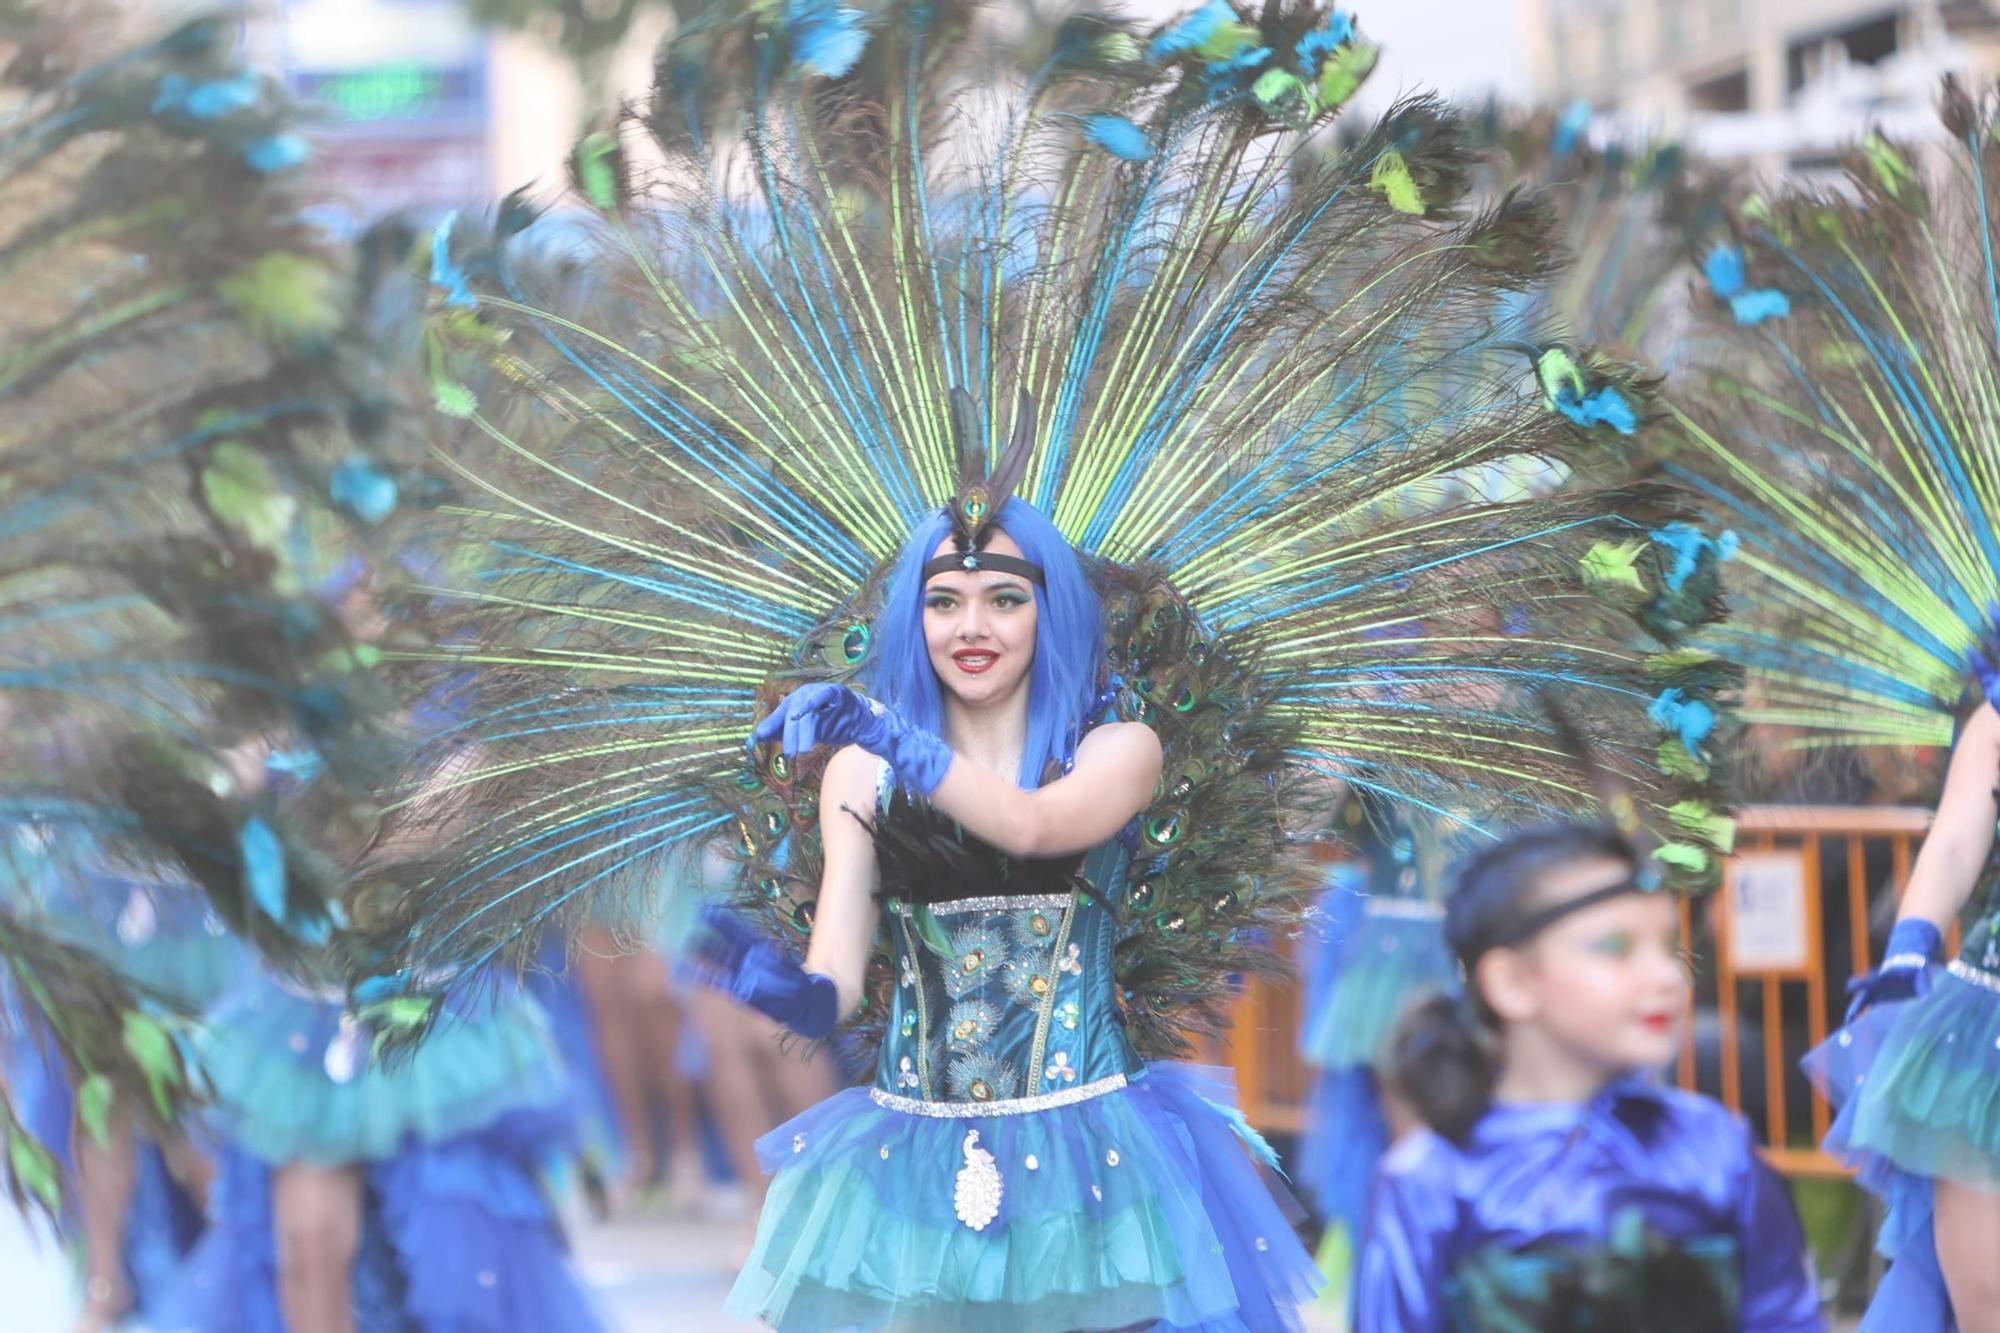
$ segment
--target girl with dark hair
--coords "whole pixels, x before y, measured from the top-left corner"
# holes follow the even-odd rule
[[[1409,1013],[1392,1042],[1391,1077],[1429,1126],[1399,1143],[1385,1159],[1358,1268],[1358,1333],[1414,1333],[1448,1329],[1805,1331],[1824,1328],[1799,1225],[1781,1181],[1757,1158],[1746,1124],[1709,1099],[1662,1086],[1651,1075],[1672,1057],[1690,997],[1672,897],[1643,885],[1635,852],[1622,834],[1607,828],[1560,824],[1516,833],[1468,860],[1446,908],[1445,934],[1467,977],[1463,998],[1435,996]]]

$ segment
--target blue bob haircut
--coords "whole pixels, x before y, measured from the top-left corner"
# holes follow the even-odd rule
[[[1008,500],[996,522],[1020,547],[1026,559],[1042,569],[1045,583],[1033,589],[1038,613],[1035,652],[1029,674],[1028,731],[1018,781],[1025,789],[1039,787],[1051,766],[1067,762],[1091,719],[1089,714],[1098,692],[1103,646],[1100,604],[1072,547],[1048,518],[1018,498]],[[895,562],[876,621],[875,662],[868,674],[869,691],[915,724],[941,736],[944,722],[942,687],[930,663],[923,628],[923,567],[950,530],[948,517],[940,510],[919,524]]]

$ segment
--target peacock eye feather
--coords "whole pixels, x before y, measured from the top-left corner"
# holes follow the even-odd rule
[[[1144,826],[1144,840],[1155,849],[1171,848],[1180,842],[1184,832],[1184,822],[1179,812],[1148,819]]]

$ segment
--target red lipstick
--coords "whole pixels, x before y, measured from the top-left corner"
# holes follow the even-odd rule
[[[962,648],[951,654],[954,662],[962,672],[975,675],[982,674],[988,670],[997,662],[999,655],[996,650],[977,648]]]

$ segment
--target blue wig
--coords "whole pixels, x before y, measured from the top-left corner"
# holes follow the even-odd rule
[[[1045,584],[1033,589],[1038,612],[1034,659],[1029,670],[1028,731],[1018,781],[1025,788],[1039,787],[1051,764],[1060,766],[1071,757],[1086,725],[1097,693],[1103,650],[1100,604],[1073,549],[1049,519],[1020,499],[1010,499],[999,513],[997,525],[1018,544],[1027,560],[1042,568]],[[895,562],[876,621],[875,661],[867,676],[870,692],[915,724],[941,736],[944,722],[942,687],[930,663],[923,630],[923,567],[950,530],[947,516],[941,510],[920,523]]]

